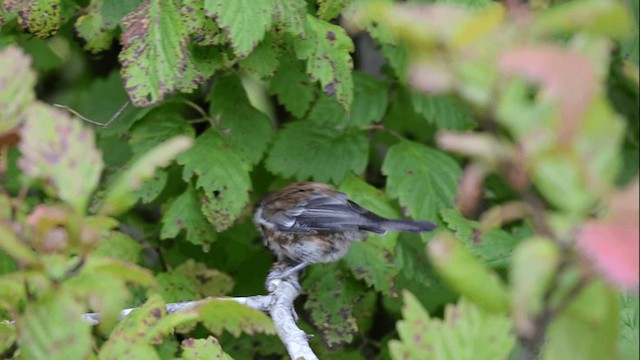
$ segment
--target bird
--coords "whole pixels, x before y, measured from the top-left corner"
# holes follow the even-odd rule
[[[347,195],[324,183],[312,182],[296,182],[280,190],[268,194],[257,204],[253,219],[267,247],[274,253],[280,262],[285,262],[290,266],[288,270],[281,273],[281,279],[290,276],[312,264],[336,262],[346,255],[352,243],[364,240],[366,233],[385,234],[388,230],[419,233],[432,231],[437,227],[433,222],[383,218],[350,200]]]

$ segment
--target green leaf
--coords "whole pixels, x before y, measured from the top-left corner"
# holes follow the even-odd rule
[[[18,22],[22,28],[39,38],[46,38],[56,34],[62,23],[61,0],[28,0],[5,4],[7,10],[18,14]]]
[[[294,41],[294,47],[298,58],[307,60],[307,72],[313,81],[320,81],[324,93],[330,96],[335,95],[338,102],[348,109],[353,99],[353,81],[351,75],[353,63],[349,53],[354,51],[354,46],[344,29],[338,26],[316,18],[307,14],[306,29],[306,39]]]
[[[92,255],[98,256],[109,257],[128,262],[135,263],[138,261],[142,245],[124,233],[117,231],[110,231],[108,235],[103,239],[92,253]]]
[[[617,294],[600,281],[596,281],[585,288],[551,324],[548,330],[548,339],[542,355],[544,359],[555,360],[572,358],[588,360],[605,359],[611,359],[615,357],[617,340],[619,333],[619,308]]]
[[[305,180],[311,178],[316,181],[339,183],[351,172],[359,173],[365,170],[368,159],[368,142],[364,133],[353,129],[341,130],[307,121],[297,121],[288,124],[277,134],[274,144],[266,160],[267,169],[286,178],[293,177],[299,180]]]
[[[203,78],[187,53],[187,43],[188,37],[175,0],[151,0],[143,3],[122,20],[123,31],[121,41],[123,48],[119,55],[119,60],[122,65],[121,75],[125,83],[125,87],[133,103],[140,107],[147,106],[163,100],[165,96],[177,90],[191,92]]]
[[[26,121],[21,129],[21,140],[19,147],[22,154],[19,164],[21,169],[27,176],[37,179],[43,179],[48,190],[72,206],[79,213],[84,213],[90,196],[97,185],[103,168],[101,153],[96,149],[95,140],[92,132],[83,126],[79,120],[71,118],[63,112],[38,103],[29,108]]]
[[[263,313],[231,300],[222,300],[210,299],[201,305],[197,306],[196,310],[204,326],[216,335],[220,335],[224,329],[236,337],[243,333],[250,334],[261,333],[274,334],[275,332],[271,319]]]
[[[482,227],[479,222],[465,219],[457,209],[451,208],[443,210],[439,213],[449,229],[453,231],[457,239],[464,244],[469,251],[483,260],[483,262],[493,267],[505,267],[509,261],[511,253],[519,241],[516,237],[499,228],[492,229],[485,232],[481,231]]]
[[[251,105],[246,92],[237,76],[224,76],[217,81],[211,93],[211,104],[210,113],[212,117],[220,116],[219,124],[223,135],[229,142],[233,150],[249,164],[255,164],[260,161],[273,134],[271,123],[268,116]]]
[[[183,177],[185,181],[196,175],[196,187],[203,190],[204,196],[201,200],[201,208],[206,217],[214,226],[216,230],[221,231],[229,227],[238,217],[249,200],[248,192],[251,188],[251,183],[248,172],[249,166],[243,159],[215,129],[211,128],[198,137],[193,147],[188,151],[178,157],[178,163],[184,166]]]
[[[206,251],[212,242],[216,240],[217,236],[214,228],[207,220],[202,212],[198,193],[190,184],[184,193],[179,196],[171,203],[164,213],[160,235],[160,239],[169,239],[177,236],[184,229],[187,241],[197,245],[202,245]]]
[[[223,360],[233,360],[233,358],[224,352],[217,339],[209,335],[206,339],[196,339],[190,338],[186,339],[181,342],[182,354],[181,360],[202,360],[206,359]]]
[[[452,206],[454,197],[456,193],[458,180],[461,174],[460,167],[453,159],[441,152],[410,141],[403,141],[389,148],[381,170],[387,177],[387,193],[391,196],[399,199],[401,205],[405,206],[412,217],[416,219],[437,222],[439,210]]]
[[[0,249],[8,255],[23,264],[33,266],[39,263],[38,255],[28,246],[18,239],[18,237],[5,225],[3,221],[0,225]]]
[[[536,329],[534,322],[543,309],[543,301],[553,278],[558,269],[560,258],[559,249],[550,239],[534,237],[524,241],[518,247],[512,257],[512,265],[510,270],[511,296],[512,312],[516,328],[519,334],[530,338]]]
[[[449,95],[427,96],[418,93],[414,93],[411,98],[414,107],[417,112],[421,114],[430,122],[436,125],[438,129],[456,130],[461,131],[473,129],[476,125],[471,113],[464,103],[454,97]]]
[[[428,255],[434,267],[447,282],[454,289],[470,300],[491,312],[507,312],[509,305],[509,299],[506,287],[499,277],[484,264],[471,254],[448,232],[440,232],[438,236],[428,243]]]
[[[303,282],[302,287],[308,296],[304,306],[306,310],[310,312],[311,321],[319,331],[324,344],[330,348],[342,346],[352,341],[354,335],[358,330],[356,320],[353,313],[354,304],[362,297],[364,291],[361,285],[354,281],[340,268],[338,263],[329,263],[327,264],[318,264],[309,268]]]
[[[25,110],[35,99],[34,87],[36,82],[36,75],[30,68],[31,62],[31,58],[24,53],[19,47],[13,45],[1,50],[0,51],[0,135],[11,130],[23,121],[23,115]]]
[[[120,359],[132,357],[138,359],[158,359],[157,353],[149,343],[153,340],[153,336],[157,334],[154,330],[166,315],[165,304],[159,296],[153,296],[141,307],[134,310],[121,321],[112,332],[109,337],[100,350],[98,357],[100,359]]]
[[[319,0],[317,14],[320,19],[328,21],[336,17],[344,10],[346,6],[350,4],[352,0]]]
[[[144,181],[152,177],[157,168],[165,166],[179,154],[187,149],[191,146],[192,141],[189,137],[183,136],[177,136],[160,144],[136,159],[132,164],[130,168],[124,171],[108,188],[100,210],[100,214],[119,214],[134,205],[137,199],[133,192],[140,187]]]
[[[388,295],[395,295],[395,278],[399,271],[394,261],[394,250],[398,236],[398,232],[389,232],[384,235],[368,234],[366,241],[354,243],[344,258],[344,262],[357,279],[363,279],[367,284]],[[383,192],[373,187],[354,175],[349,175],[341,185],[339,190],[348,194],[351,200],[381,216],[389,218],[398,218],[399,214],[392,208]]]
[[[274,16],[277,26],[292,35],[302,38],[305,34],[305,25],[306,9],[307,3],[303,0],[274,0],[274,7],[275,11]]]
[[[543,12],[533,20],[535,21],[530,25],[534,34],[539,35],[551,35],[561,33],[575,33],[583,31],[595,35],[602,35],[619,39],[628,36],[631,25],[631,18],[629,15],[629,11],[621,2],[609,0],[583,0],[564,3],[553,7]]]
[[[638,330],[640,327],[640,319],[639,300],[637,295],[623,294],[620,297],[620,338],[618,341],[618,354],[617,359],[636,359],[640,358],[639,341],[640,336]]]
[[[0,353],[4,353],[13,346],[16,340],[16,329],[15,325],[3,322],[0,322]]]
[[[187,33],[189,33],[194,41],[198,45],[218,45],[224,41],[224,37],[214,20],[205,16],[204,3],[202,0],[183,0],[181,5],[181,15],[185,25]]]
[[[102,274],[118,278],[130,283],[146,287],[155,286],[156,282],[150,270],[121,260],[111,258],[91,257],[86,262],[82,270],[88,273],[92,273],[97,275]]]
[[[144,2],[144,0],[128,0],[110,1],[101,1],[100,12],[104,18],[106,23],[111,27],[116,27],[123,17],[134,10]]]
[[[199,299],[199,296],[196,285],[188,276],[179,272],[173,271],[156,274],[156,278],[159,284],[159,288],[150,289],[148,294],[158,294],[165,300],[168,302],[174,302],[191,301]]]
[[[74,25],[77,36],[83,40],[83,49],[92,53],[96,54],[102,51],[109,49],[114,39],[114,28],[107,25],[100,11],[103,0],[93,0],[90,4],[84,11],[83,15],[79,16]]]
[[[93,343],[91,336],[91,325],[81,320],[81,316],[84,312],[84,307],[70,293],[59,291],[55,293],[49,292],[27,306],[23,314],[18,320],[18,331],[22,357],[30,359],[85,359],[91,354]]]
[[[261,78],[272,78],[278,67],[280,53],[278,50],[274,41],[274,35],[270,32],[268,32],[263,39],[253,51],[245,58],[240,61],[240,66],[249,73]]]
[[[189,259],[174,270],[191,279],[195,284],[201,297],[218,296],[223,296],[229,294],[233,288],[234,284],[233,278],[226,274],[217,270],[208,268],[205,264],[196,262],[192,259]]]
[[[193,138],[195,134],[193,127],[188,123],[180,113],[164,108],[159,108],[149,113],[131,127],[127,133],[129,144],[133,153],[137,155],[145,153],[149,151],[154,147],[178,135],[182,135]]]
[[[243,58],[247,56],[258,44],[264,38],[266,31],[272,26],[274,5],[271,0],[205,0],[204,4],[207,15],[215,18],[219,27],[223,29],[231,41],[234,52],[238,57]]]
[[[360,126],[364,126],[381,121],[386,111],[388,103],[388,90],[389,84],[364,73],[359,72],[355,72],[353,77],[355,90],[354,98],[350,112],[351,122]]]
[[[392,340],[389,344],[392,359],[438,359],[445,360],[472,359],[483,360],[506,359],[515,343],[515,339],[512,333],[509,319],[504,315],[497,315],[486,312],[472,303],[463,298],[455,305],[450,304],[445,309],[444,319],[430,318],[416,298],[410,293],[406,291],[402,294],[405,302],[402,312],[404,318],[396,324],[401,341]]]
[[[286,54],[282,58],[279,66],[274,76],[269,83],[269,94],[277,96],[279,103],[283,105],[291,114],[298,118],[302,118],[307,111],[314,97],[314,89],[305,73],[300,61]]]

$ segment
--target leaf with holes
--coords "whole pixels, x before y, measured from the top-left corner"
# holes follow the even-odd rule
[[[249,165],[214,128],[210,128],[198,137],[193,147],[188,151],[178,157],[178,163],[184,165],[183,176],[184,180],[188,181],[195,176],[197,189],[202,189],[204,195],[200,200],[202,212],[218,231],[222,231],[232,225],[248,202],[249,198],[248,193],[252,187],[249,175]]]
[[[123,31],[121,37],[121,41],[123,48],[119,55],[119,60],[122,65],[121,75],[125,83],[125,87],[133,103],[137,106],[147,106],[163,100],[165,96],[177,90],[191,92],[203,78],[188,55],[187,48],[188,35],[175,0],[151,0],[143,3],[122,20]]]
[[[316,18],[307,14],[306,31],[306,39],[294,41],[294,47],[298,58],[306,59],[307,63],[306,71],[310,75],[312,80],[320,82],[325,94],[331,96],[335,95],[338,102],[348,109],[353,99],[353,81],[351,75],[351,70],[353,66],[353,62],[349,53],[354,52],[354,45],[352,41],[347,35],[344,29],[338,26]]]
[[[235,54],[241,58],[246,57],[258,44],[264,37],[267,30],[272,26],[273,18],[273,0],[204,0],[205,10],[208,16],[215,17],[218,26],[224,30],[230,40]]]

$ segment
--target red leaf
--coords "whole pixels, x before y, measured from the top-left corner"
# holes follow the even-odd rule
[[[499,66],[504,74],[518,74],[530,81],[542,85],[541,95],[545,98],[557,102],[562,120],[559,136],[559,143],[565,143],[571,140],[575,133],[581,117],[596,93],[597,85],[597,78],[594,68],[587,58],[575,52],[557,47],[545,46],[538,47],[524,47],[510,51],[502,55],[499,61]]]
[[[577,239],[579,248],[587,257],[591,259],[598,270],[613,283],[625,289],[637,289],[640,282],[639,268],[640,264],[640,235],[638,220],[640,213],[638,202],[639,198],[639,184],[637,180],[622,191],[615,193],[610,197],[608,202],[610,213],[606,219],[589,221],[583,225]]]

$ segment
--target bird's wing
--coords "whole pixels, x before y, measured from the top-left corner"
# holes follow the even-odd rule
[[[333,196],[317,195],[313,196],[305,203],[279,214],[278,218],[275,222],[278,230],[289,232],[304,232],[315,233],[319,232],[350,231],[366,228],[371,231],[368,227],[372,222],[381,218],[349,200],[345,194],[339,193]]]

